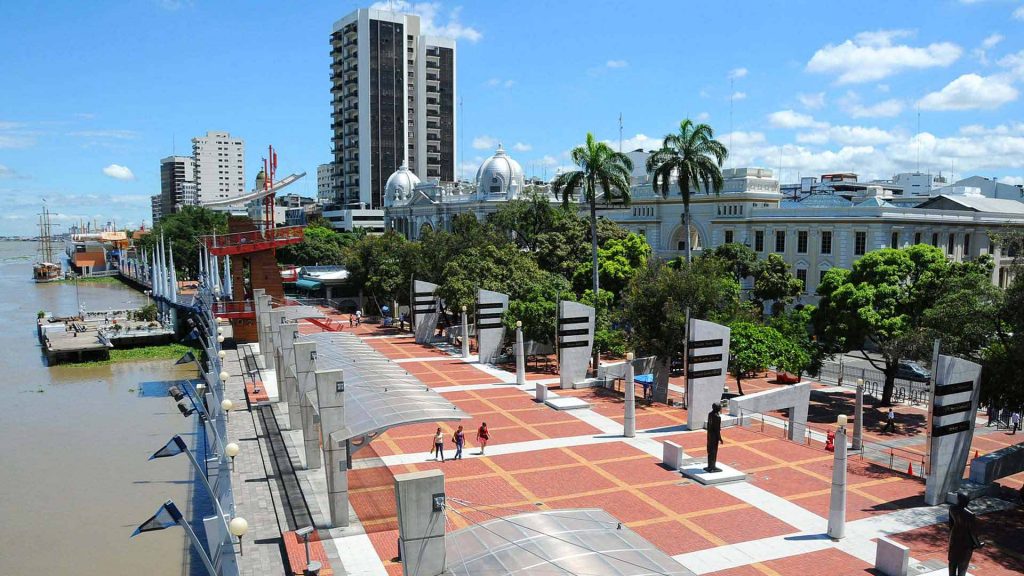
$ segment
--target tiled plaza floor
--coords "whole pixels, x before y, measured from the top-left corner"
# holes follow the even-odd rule
[[[351,328],[375,348],[473,416],[463,423],[467,440],[463,460],[436,462],[429,452],[434,431],[439,426],[446,437],[445,456],[453,457],[453,423],[409,425],[387,431],[354,455],[357,465],[348,473],[350,502],[388,574],[399,574],[393,480],[394,474],[436,468],[444,471],[449,506],[449,530],[526,511],[589,507],[603,508],[670,555],[688,555],[777,539],[788,549],[786,537],[809,533],[807,518],[827,519],[833,457],[818,441],[792,442],[785,439],[782,428],[757,423],[724,429],[719,460],[749,475],[743,489],[700,486],[661,466],[658,456],[613,432],[623,421],[623,394],[591,389],[563,390],[551,384],[551,393],[585,399],[593,408],[577,413],[556,411],[535,402],[530,391],[503,384],[497,373],[448,357],[437,348],[415,344],[410,335],[366,324]],[[883,520],[896,511],[923,507],[923,480],[851,454],[848,473],[848,522]],[[841,544],[824,543],[817,550],[765,553],[762,559],[712,572],[688,565],[700,573],[735,576],[750,574],[870,574],[871,563]],[[1024,517],[1019,510],[983,519],[983,533],[997,545],[976,555],[974,576],[1017,574],[1023,570]],[[688,456],[700,458],[706,453],[704,432],[685,432],[686,411],[677,407],[637,405],[637,428],[659,443],[668,439],[681,445]],[[894,444],[911,454],[923,448],[919,407],[900,407],[896,434],[878,434],[882,412],[866,409],[866,441]],[[903,532],[894,537],[910,546],[915,561],[935,560],[943,555],[944,523]],[[826,391],[815,393],[811,409],[812,428],[824,430],[838,412],[852,413],[852,396]],[[973,446],[983,453],[1011,444],[1017,438],[980,429]],[[492,438],[483,457],[474,438],[480,422],[487,422]],[[743,389],[748,393],[777,386],[769,377],[744,380]],[[557,374],[534,368],[531,379],[556,378]]]

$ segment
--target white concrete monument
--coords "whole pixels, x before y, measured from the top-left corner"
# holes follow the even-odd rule
[[[415,335],[415,341],[422,344],[431,341],[439,319],[440,302],[436,295],[438,285],[418,280],[413,280],[412,313]]]
[[[476,313],[476,331],[479,361],[482,364],[492,364],[496,360],[504,340],[505,327],[502,321],[503,314],[508,309],[509,296],[498,292],[480,289],[477,296]]]
[[[585,379],[593,345],[595,318],[595,308],[578,303],[569,301],[561,301],[558,307],[558,349],[560,384],[563,389],[574,388]]]
[[[728,369],[730,338],[731,331],[728,327],[702,320],[691,319],[688,337],[689,358],[686,385],[687,411],[687,425],[692,430],[702,429],[712,405],[720,401]]]
[[[962,359],[940,355],[934,370],[932,401],[929,411],[928,440],[929,468],[926,475],[925,503],[935,505],[946,502],[948,493],[954,492],[959,488],[970,451],[973,435],[973,424],[979,400],[981,365]]]

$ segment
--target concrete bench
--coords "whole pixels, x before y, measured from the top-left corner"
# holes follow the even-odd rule
[[[909,567],[909,559],[910,555],[909,548],[887,538],[881,537],[877,541],[875,565],[875,569],[886,576],[907,576]]]
[[[679,470],[681,467],[684,453],[682,446],[670,441],[665,441],[663,444],[663,464],[668,468],[672,470]]]
[[[1024,471],[1024,444],[1016,444],[984,455],[972,460],[970,464],[970,481],[979,484],[990,484],[998,479]]]

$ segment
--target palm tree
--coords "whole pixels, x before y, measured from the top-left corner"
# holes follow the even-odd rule
[[[721,167],[728,154],[726,147],[714,138],[713,128],[706,124],[695,124],[688,118],[680,123],[679,133],[665,135],[662,148],[649,156],[646,165],[647,171],[653,175],[653,188],[660,191],[664,198],[668,196],[670,181],[674,175],[681,191],[684,208],[683,219],[686,248],[686,262],[691,263],[691,238],[689,210],[691,195],[691,187],[698,192],[719,194],[723,185]]]
[[[620,152],[615,152],[608,144],[596,140],[588,131],[585,144],[574,148],[571,152],[571,160],[581,169],[562,173],[551,183],[555,194],[562,194],[563,205],[567,205],[577,190],[581,190],[584,200],[589,203],[592,250],[593,293],[595,309],[599,302],[599,286],[597,225],[596,210],[598,190],[602,190],[604,203],[609,204],[615,199],[627,205],[630,201],[630,177],[633,166],[632,161],[625,155]],[[599,364],[599,351],[595,345],[593,353],[593,364],[595,371]]]

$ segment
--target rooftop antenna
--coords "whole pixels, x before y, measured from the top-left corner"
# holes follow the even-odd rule
[[[730,96],[729,119],[729,126],[730,130],[729,139],[729,151],[731,154],[733,147],[733,135],[734,131],[733,120],[734,96],[735,95],[734,88],[734,78],[730,77]],[[728,155],[726,160],[729,160],[730,168],[732,164],[732,160]],[[781,176],[781,167],[780,169],[780,178]]]
[[[463,181],[463,167],[465,150],[464,145],[464,129],[463,122],[464,124],[463,103],[463,99],[460,95],[459,100],[459,129],[460,133],[459,135],[460,139],[459,148],[461,161],[459,164],[459,181]]]
[[[921,117],[919,103],[917,109],[917,167],[916,171],[920,174],[920,164],[921,142],[920,138],[921,130]]]
[[[623,131],[623,116],[620,111],[619,122],[619,153],[622,153]]]

